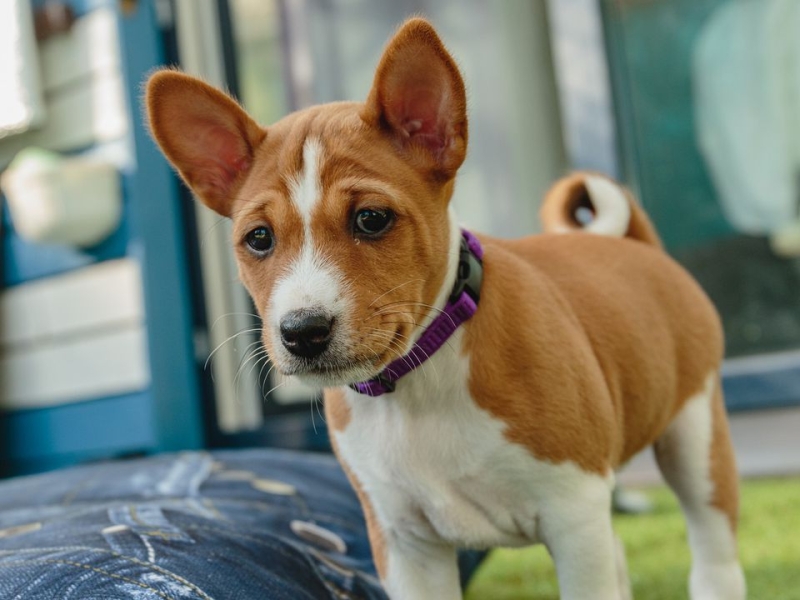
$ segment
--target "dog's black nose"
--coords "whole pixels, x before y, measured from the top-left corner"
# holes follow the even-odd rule
[[[333,320],[321,314],[304,311],[294,311],[284,316],[280,323],[280,332],[283,345],[294,355],[306,358],[313,358],[319,355],[328,347],[330,340]]]

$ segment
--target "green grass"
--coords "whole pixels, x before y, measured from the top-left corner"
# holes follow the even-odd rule
[[[740,555],[748,584],[748,597],[754,600],[800,600],[800,479],[749,480],[742,487],[741,518],[739,528]],[[687,587],[690,559],[683,519],[676,501],[669,491],[662,487],[647,491],[656,509],[650,514],[638,516],[617,516],[614,520],[615,529],[624,542],[634,598],[638,600],[675,600],[688,598]],[[552,561],[542,546],[516,550],[500,549],[493,551],[476,574],[465,596],[465,600],[558,600],[558,589]]]

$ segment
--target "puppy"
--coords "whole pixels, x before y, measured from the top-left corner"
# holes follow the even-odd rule
[[[366,103],[338,102],[302,110],[262,129],[229,97],[198,80],[171,70],[156,72],[148,82],[146,99],[152,135],[200,201],[231,220],[241,277],[263,320],[263,343],[279,371],[325,389],[325,408],[333,446],[363,505],[375,564],[391,599],[460,599],[455,549],[545,544],[555,561],[562,599],[611,600],[629,597],[622,555],[611,528],[610,505],[615,469],[645,447],[654,443],[661,471],[678,496],[687,518],[693,561],[689,587],[694,600],[740,600],[746,589],[737,557],[737,479],[719,377],[724,346],[717,312],[692,278],[665,253],[647,217],[619,186],[598,175],[578,173],[557,183],[545,199],[542,215],[548,234],[507,241],[460,230],[449,204],[468,141],[465,89],[458,69],[429,22],[412,18],[391,39],[381,59]]]

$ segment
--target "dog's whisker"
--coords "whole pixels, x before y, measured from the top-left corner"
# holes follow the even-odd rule
[[[378,341],[388,342],[386,348],[389,352],[394,352],[398,358],[402,356],[403,352],[394,335],[389,332],[375,329],[375,330],[367,332],[367,336],[364,341],[371,339]],[[379,361],[380,355],[371,347],[365,344],[361,343],[356,345],[365,347],[376,356]],[[376,337],[379,333],[383,338]],[[393,344],[397,346],[397,348],[393,348]]]
[[[368,308],[372,307],[380,298],[382,298],[388,294],[401,288],[411,283],[421,281],[425,281],[420,278],[416,278],[405,282],[385,292],[379,296],[374,299],[367,307]]]
[[[440,316],[444,316],[450,321],[453,326],[457,326],[451,315],[445,311],[434,307],[427,307],[426,309],[428,312],[421,316],[425,318],[431,317],[430,311],[432,310],[439,313]]]
[[[316,427],[314,415],[314,406],[316,403],[316,395],[312,400],[309,407],[310,408],[310,412],[312,424],[312,429],[315,435],[318,433]]]
[[[409,324],[418,327],[422,326],[419,323],[412,319],[412,322],[400,321],[381,321],[381,324]],[[449,350],[455,354],[456,352],[448,338],[444,343],[444,344]],[[398,332],[399,336],[405,339],[411,339],[407,336],[404,336]],[[399,313],[391,313],[394,314],[409,314],[405,313],[397,312]]]
[[[314,411],[315,409],[318,416],[319,416],[323,424],[327,424],[324,414],[320,409],[323,403],[323,399],[319,395],[315,395],[312,400],[312,426],[315,434],[317,434],[314,416]]]
[[[381,317],[390,317],[398,315],[405,315],[412,319],[415,325],[419,325],[414,318],[413,314],[407,311],[391,311],[393,312],[389,312],[379,315],[375,315]]]
[[[216,318],[209,328],[209,330],[213,330],[216,327],[220,320],[231,317],[239,316],[243,316],[252,317],[256,319],[261,320],[260,316],[254,313],[246,312],[231,312],[220,315]]]
[[[378,310],[374,311],[371,315],[363,319],[362,322],[375,318],[388,315],[395,314],[398,312],[402,312],[408,314],[417,314],[417,311],[398,311],[397,308],[403,305],[394,305],[392,306],[386,306],[382,307]],[[421,310],[418,316],[423,317],[427,316]]]
[[[446,309],[439,308],[430,304],[419,301],[407,300],[401,300],[384,304],[374,310],[375,312],[379,312],[385,309],[400,306],[416,306],[424,309],[427,311],[431,311],[439,313],[445,313]]]
[[[399,341],[411,342],[411,338],[405,335],[398,332],[394,332],[377,329],[375,329],[370,333],[373,335],[379,335],[383,336],[383,340],[388,340],[389,342],[393,342],[398,343],[398,347],[400,347]],[[404,352],[406,350],[403,348]]]
[[[412,321],[404,321],[400,320],[402,321],[382,321],[381,324],[384,325],[408,325],[415,326],[419,325],[416,322]],[[397,335],[401,336],[404,335],[397,331]]]
[[[365,348],[374,355],[376,360],[376,364],[380,362],[380,355],[373,349],[369,346],[363,343],[358,343],[357,342],[356,347],[361,347]],[[391,351],[391,348],[388,349]]]
[[[377,329],[373,327],[369,329],[373,332],[378,333],[386,338],[396,338],[401,339],[408,343],[412,343],[412,338],[399,332],[394,333],[386,330]],[[426,352],[425,355],[425,360],[420,363],[417,367],[420,367],[423,373],[425,373],[426,380],[430,378],[428,372],[427,374],[428,366],[426,363],[430,357]],[[455,355],[457,354],[456,350],[450,342],[449,340],[445,340],[443,347],[447,347],[447,349]],[[402,323],[406,323],[418,326],[420,325],[414,321],[410,323],[406,322],[384,321],[383,324]],[[438,377],[438,372],[436,366],[434,365],[429,368],[434,369],[436,377]],[[408,350],[404,347],[402,351],[403,356]],[[406,313],[396,313],[399,314],[408,314]]]
[[[245,329],[234,334],[230,336],[225,340],[216,346],[212,352],[208,356],[204,364],[204,369],[207,368],[209,363],[217,352],[226,344],[239,336],[255,332],[260,332],[262,328],[253,328]]]
[[[252,356],[255,360],[251,361],[253,362],[247,374],[249,378],[255,369],[263,359],[268,358],[266,351],[263,347],[255,350]]]
[[[401,349],[395,348],[394,349],[390,344],[386,349],[390,359],[389,363],[393,363],[397,360],[402,360],[408,364],[404,357],[404,355]]]
[[[265,399],[269,397],[269,395],[281,388],[287,384],[288,384],[288,380],[283,380],[273,387],[263,395]]]
[[[259,372],[257,381],[261,382],[260,383],[260,388],[263,396],[265,397],[264,390],[266,383],[269,379],[270,375],[275,368],[275,363],[270,361],[268,356],[265,352],[264,362]],[[269,368],[266,373],[264,375],[264,370],[269,364]]]
[[[253,349],[253,347],[258,345],[259,341],[257,340],[248,345],[244,351],[244,355],[238,366],[236,373],[233,380],[233,389],[238,391],[237,383],[246,365],[256,359],[260,348]]]
[[[254,370],[259,368],[259,364],[263,370],[263,365],[265,365],[269,362],[268,359],[269,358],[266,354],[260,353],[253,356],[253,360],[251,362],[250,368],[247,373],[249,378]],[[261,384],[260,380],[256,377],[255,382],[257,391],[262,391]]]
[[[375,355],[376,359],[380,359],[380,355],[372,348],[366,344],[362,343],[358,343],[356,347],[363,347],[370,351],[371,353]]]
[[[426,378],[429,379],[428,369],[428,365],[430,362],[430,368],[434,370],[434,375],[438,378],[438,371],[433,361],[430,361],[430,355],[420,347],[417,348],[424,354],[425,358],[419,361],[419,363],[414,368],[420,367]],[[404,340],[410,342],[411,338],[398,332],[394,333],[388,331],[375,328],[371,328],[371,334],[379,334],[391,338],[390,342],[396,337]],[[455,354],[455,350],[449,341],[445,341],[445,344],[449,350]],[[404,348],[402,357],[406,356]],[[413,324],[418,325],[415,321]]]
[[[445,310],[425,303],[413,301],[406,301],[404,302],[395,302],[384,305],[374,312],[370,318],[383,314],[383,310],[390,307],[393,308],[397,306],[418,306],[428,311],[424,316],[429,316],[430,310],[441,315],[445,315],[455,325],[451,315],[448,314]]]
[[[237,377],[241,377],[245,367],[249,364],[249,368],[247,372],[247,377],[249,378],[260,363],[263,360],[264,356],[263,352],[256,350],[258,351],[254,351],[237,375]]]
[[[409,344],[413,344],[413,339],[411,335],[404,334],[399,331],[391,331],[374,328],[373,327],[371,331],[378,332],[391,339],[395,339],[396,338],[405,342]],[[405,324],[418,325],[415,321],[408,322],[402,321],[391,321],[386,324],[393,324],[398,323]]]

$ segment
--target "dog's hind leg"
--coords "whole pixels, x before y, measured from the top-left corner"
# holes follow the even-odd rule
[[[743,600],[746,595],[745,581],[738,559],[736,536],[738,513],[738,479],[718,374],[713,372],[708,378],[703,390],[688,400],[677,417],[654,446],[657,462],[667,482],[676,494],[686,517],[689,541],[692,553],[692,567],[689,587],[692,600]]]

